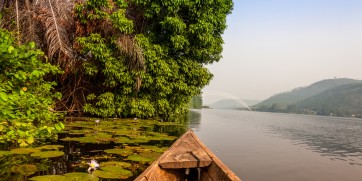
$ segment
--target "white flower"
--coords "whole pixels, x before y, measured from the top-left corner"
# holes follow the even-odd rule
[[[97,119],[96,121],[95,119],[95,123],[97,123],[97,124],[101,121]]]
[[[88,171],[90,174],[92,170],[96,170],[99,166],[99,165],[96,160],[92,159],[90,163],[89,161],[88,163],[90,167],[89,166]]]

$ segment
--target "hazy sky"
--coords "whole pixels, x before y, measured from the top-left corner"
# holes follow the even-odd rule
[[[228,93],[244,99],[253,99],[262,100],[278,93],[288,91],[294,88],[306,86],[323,79],[338,78],[345,78],[362,79],[362,0],[234,0],[234,9],[227,19],[228,27],[223,36],[225,42],[224,46],[223,58],[217,63],[207,66],[214,75],[213,81],[202,91],[207,92],[215,91]]]

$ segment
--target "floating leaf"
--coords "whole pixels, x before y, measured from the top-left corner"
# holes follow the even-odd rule
[[[95,170],[92,174],[96,176],[101,178],[112,179],[126,179],[132,176],[133,175],[131,171],[123,169],[119,167],[112,166],[108,166],[104,168],[101,169],[107,169],[105,170]]]
[[[133,154],[135,155],[131,155],[127,157],[127,159],[133,161],[143,163],[149,163],[153,161],[154,160],[153,158],[145,157],[142,156],[137,154]]]
[[[156,146],[146,145],[141,145],[141,148],[148,149],[154,152],[161,153],[162,153],[168,149],[167,147],[160,148]]]
[[[59,150],[57,149],[62,148],[65,146],[61,145],[44,145],[46,146],[37,147],[37,149],[44,150]]]
[[[40,152],[40,150],[35,148],[15,148],[17,149],[12,149],[10,152],[14,154],[28,154],[38,152]]]
[[[14,154],[12,152],[8,151],[0,151],[0,157],[9,155]]]
[[[152,161],[156,160],[158,158],[162,155],[162,153],[152,152],[143,152],[139,154],[140,156],[152,159]]]
[[[124,179],[131,177],[133,175],[131,171],[127,170],[117,166],[107,166],[100,168],[104,171],[114,173],[120,176],[119,177],[119,178]]]
[[[121,144],[126,143],[130,143],[131,142],[129,138],[125,137],[119,137],[115,138],[118,139],[114,142],[117,143]]]
[[[73,172],[69,173],[63,175],[67,178],[68,178],[68,181],[70,180],[71,181],[98,181],[99,179],[99,178],[91,174],[78,172]]]
[[[147,138],[150,140],[155,140],[157,141],[166,140],[172,141],[178,138],[174,136],[170,136],[166,134],[153,132],[148,133],[151,135]]]
[[[127,156],[133,154],[132,150],[124,149],[108,149],[103,151],[109,154],[114,154],[123,156]]]
[[[20,165],[16,165],[11,168],[11,171],[14,173],[19,173],[21,175],[28,176],[35,173],[38,170],[36,166],[31,164],[24,164]]]
[[[42,176],[36,176],[29,179],[29,180],[38,181],[67,181],[71,180],[67,177],[60,175],[44,175]]]
[[[104,162],[100,163],[101,168],[105,167],[106,166],[116,166],[124,168],[128,168],[132,166],[133,165],[127,162],[120,162],[114,161],[110,161],[108,162]]]
[[[40,152],[32,153],[31,156],[36,157],[43,158],[47,158],[58,157],[64,155],[64,152],[60,151],[44,151]]]
[[[119,175],[115,173],[103,171],[101,170],[96,170],[93,172],[91,173],[96,176],[101,178],[112,179],[120,179]]]

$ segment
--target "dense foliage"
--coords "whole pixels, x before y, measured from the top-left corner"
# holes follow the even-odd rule
[[[226,15],[230,12],[232,5],[231,1],[176,1],[172,0],[164,1],[117,1],[113,4],[109,1],[94,1],[90,0],[83,4],[77,5],[76,11],[82,25],[88,28],[86,35],[77,39],[83,54],[91,56],[85,64],[86,74],[100,83],[94,85],[92,93],[87,96],[88,101],[84,111],[104,117],[117,116],[127,117],[131,116],[142,117],[164,117],[168,118],[185,112],[192,96],[199,94],[202,87],[208,83],[212,76],[202,64],[209,63],[219,60],[222,49],[222,42],[221,34],[226,27],[225,22]],[[94,27],[94,21],[101,21],[110,24],[105,28],[93,28],[89,32],[89,27]],[[131,39],[131,43],[126,42],[127,38]],[[109,26],[114,27],[111,31]],[[140,53],[138,47],[142,49]],[[128,56],[121,52],[126,52]]]
[[[0,29],[0,143],[10,146],[19,146],[24,147],[34,143],[38,139],[48,138],[53,136],[52,132],[56,129],[59,130],[63,127],[63,123],[56,123],[60,115],[52,110],[56,99],[60,100],[61,94],[52,92],[55,83],[45,81],[43,77],[50,73],[54,74],[60,72],[58,68],[47,63],[43,63],[39,58],[43,57],[43,52],[35,48],[35,43],[31,43],[23,45],[18,45],[10,33],[5,30]]]
[[[18,13],[4,16],[4,27],[17,31],[21,34],[32,32],[35,36],[18,36],[22,39],[26,38],[36,41],[38,46],[47,52],[51,62],[60,66],[65,73],[61,76],[53,78],[59,83],[57,89],[62,92],[63,98],[57,105],[57,109],[66,110],[72,113],[86,113],[103,117],[159,117],[170,119],[185,112],[192,97],[199,94],[201,89],[209,82],[213,75],[203,66],[221,59],[222,45],[223,41],[221,36],[226,26],[226,17],[231,11],[233,5],[232,0],[206,0],[202,1],[182,0],[105,0],[69,1],[41,0],[34,2],[26,0],[16,5],[7,0],[2,11],[7,13],[9,9],[19,9]],[[13,17],[20,17],[18,23],[22,20],[32,25],[39,25],[39,31],[28,31],[24,26],[13,26]],[[41,35],[45,35],[45,42],[40,39]]]

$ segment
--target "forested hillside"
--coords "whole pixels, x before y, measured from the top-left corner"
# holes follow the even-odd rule
[[[324,80],[314,83],[309,86],[296,88],[291,91],[278,94],[271,97],[254,106],[254,108],[269,107],[273,105],[274,104],[276,104],[282,108],[286,108],[288,105],[292,105],[307,98],[318,94],[326,90],[342,85],[354,83],[362,82],[361,80],[356,80],[344,78],[340,78],[342,79],[328,79]]]
[[[296,106],[297,107],[304,110],[308,110],[315,111],[319,115],[324,115],[345,116],[350,116],[355,115],[353,116],[361,117],[362,113],[362,83],[357,83],[355,84],[349,84],[330,89],[311,97],[297,103]]]
[[[328,115],[338,116],[357,117],[361,117],[362,111],[362,84],[361,80],[345,79],[331,79],[327,80],[324,80],[313,84],[307,87],[295,89],[293,91],[279,94],[268,99],[253,107],[255,110],[273,112],[277,112],[300,113],[305,114]]]

